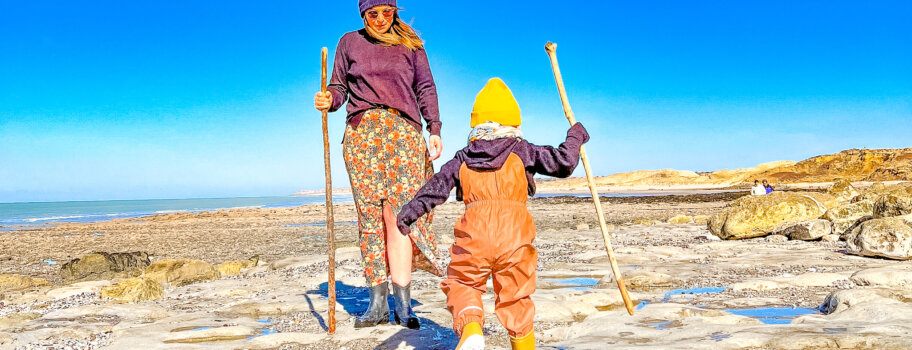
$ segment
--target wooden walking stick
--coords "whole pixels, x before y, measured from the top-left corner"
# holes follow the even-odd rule
[[[328,237],[328,298],[329,302],[328,315],[328,334],[334,334],[336,325],[335,314],[336,295],[335,286],[335,270],[334,225],[332,189],[330,158],[328,127],[328,110],[322,110],[322,125],[324,152],[325,175],[326,217],[326,225]],[[322,60],[321,83],[321,93],[327,92],[327,48],[323,47],[321,51]]]
[[[580,155],[586,174],[588,184],[595,206],[605,246],[609,259],[611,267],[627,310],[630,315],[634,315],[634,306],[630,298],[615,258],[610,239],[601,204],[585,149],[582,145],[580,151]],[[550,58],[554,75],[562,102],[563,108],[567,119],[571,125],[577,124],[575,118],[570,106],[562,79],[556,55],[557,44],[549,42],[544,47]]]

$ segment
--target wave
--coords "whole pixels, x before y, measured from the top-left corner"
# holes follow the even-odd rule
[[[170,214],[181,213],[190,212],[187,210],[158,210],[160,211],[156,211],[153,213],[157,215],[164,214]]]
[[[27,222],[31,223],[43,221],[61,220],[70,219],[87,218],[85,217],[102,216],[100,215],[74,215],[72,216],[58,216],[50,217],[30,218],[22,219],[22,222]]]
[[[70,215],[53,216],[47,217],[40,217],[16,219],[11,219],[3,220],[4,223],[27,223],[31,224],[45,222],[52,222],[66,220],[72,220],[76,222],[84,222],[91,221],[92,218],[104,218],[127,217],[146,215],[145,213],[107,213],[105,214]]]

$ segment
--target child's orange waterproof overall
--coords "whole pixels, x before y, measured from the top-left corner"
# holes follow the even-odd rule
[[[454,328],[459,332],[467,323],[476,322],[483,324],[484,312],[481,298],[486,289],[486,281],[491,276],[496,296],[496,315],[512,337],[522,337],[532,332],[535,309],[530,296],[535,290],[536,283],[535,276],[538,254],[532,243],[535,238],[535,227],[533,219],[526,207],[528,195],[528,182],[523,162],[517,155],[511,153],[503,166],[496,170],[474,170],[463,164],[458,172],[467,211],[455,225],[455,242],[450,250],[452,259],[441,287],[447,296],[447,305],[454,318]]]
[[[535,308],[530,296],[535,290],[535,277],[538,255],[532,244],[535,238],[534,220],[526,207],[527,198],[535,194],[534,174],[560,177],[570,177],[578,163],[580,147],[590,138],[584,127],[578,123],[568,130],[566,140],[558,147],[534,145],[523,139],[519,127],[521,120],[519,107],[503,80],[493,78],[478,95],[472,113],[470,142],[436,173],[399,212],[397,225],[403,234],[409,234],[412,225],[436,206],[447,201],[453,188],[457,188],[457,199],[466,202],[466,212],[455,226],[455,242],[451,248],[451,262],[441,286],[447,297],[447,306],[454,318],[454,329],[460,336],[459,349],[482,349],[484,345],[482,325],[484,320],[482,298],[488,278],[492,278],[496,296],[495,313],[511,336],[511,347],[515,350],[535,349],[533,322]]]

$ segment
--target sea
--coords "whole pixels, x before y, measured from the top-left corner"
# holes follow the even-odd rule
[[[121,218],[133,218],[161,214],[188,212],[199,212],[223,209],[248,208],[270,208],[293,207],[308,204],[325,203],[325,195],[305,195],[303,196],[276,196],[254,197],[176,199],[85,201],[37,202],[0,203],[0,231],[8,231],[44,227],[64,222],[88,223]],[[334,203],[353,203],[351,195],[334,196]]]

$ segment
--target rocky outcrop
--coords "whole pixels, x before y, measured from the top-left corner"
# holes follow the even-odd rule
[[[851,183],[851,182],[845,179],[838,179],[833,185],[828,188],[827,193],[835,197],[836,200],[844,202],[849,201],[853,198],[860,194]]]
[[[867,188],[859,195],[852,199],[853,202],[866,200],[875,201],[884,196],[890,194],[896,194],[902,196],[909,196],[912,192],[912,183],[900,183],[887,186],[881,183],[875,183],[875,184]]]
[[[62,279],[66,282],[97,280],[106,280],[129,275],[137,275],[150,264],[149,254],[143,252],[115,253],[96,252],[77,259],[72,260],[61,266],[60,274]]]
[[[102,297],[110,298],[126,302],[136,302],[162,299],[164,290],[161,284],[154,280],[147,278],[132,278],[121,282],[115,285],[102,289],[100,293]]]
[[[708,224],[710,231],[715,235],[723,239],[740,239],[764,236],[776,232],[805,221],[816,219],[825,213],[826,207],[819,201],[808,194],[796,192],[774,192],[769,195],[744,197],[733,202],[727,207],[712,217]]]
[[[822,238],[823,236],[831,234],[833,231],[833,223],[827,220],[821,219],[815,219],[817,220],[812,220],[801,222],[780,231],[776,234],[787,236],[793,240],[814,240]]]
[[[847,252],[858,255],[881,257],[895,259],[912,259],[912,217],[893,217],[867,220],[854,227],[845,237],[847,244]]]
[[[830,293],[819,308],[824,314],[844,317],[829,317],[832,319],[846,318],[854,320],[869,322],[876,322],[897,317],[896,308],[900,307],[904,309],[909,309],[901,300],[905,298],[903,296],[885,289],[850,289],[848,290],[840,290]],[[899,317],[905,317],[904,313],[899,313]]]
[[[633,226],[634,225],[653,226],[657,224],[657,221],[652,219],[644,218],[640,218],[632,221]]]
[[[900,290],[898,289],[912,290],[912,266],[904,263],[902,264],[875,268],[858,271],[851,276],[851,280],[858,285],[862,286],[879,287]]]
[[[828,209],[824,216],[824,218],[832,222],[834,227],[834,232],[837,234],[842,234],[859,220],[864,217],[873,215],[874,202],[869,200],[863,200],[852,203],[845,203]]]
[[[222,276],[232,276],[239,275],[243,269],[257,266],[259,262],[259,255],[250,258],[246,260],[240,261],[232,261],[223,263],[218,265],[217,269]]]
[[[819,192],[800,192],[801,195],[805,195],[810,197],[814,199],[819,203],[825,208],[832,208],[844,203],[845,202],[840,202],[837,198],[827,193]]]
[[[145,270],[142,276],[156,281],[162,284],[176,286],[181,286],[203,281],[216,279],[220,277],[220,273],[215,267],[208,263],[198,260],[176,259],[164,259],[153,263]]]
[[[668,219],[667,222],[669,224],[685,224],[694,222],[694,218],[690,216],[686,215],[677,215],[673,217]]]
[[[898,192],[885,195],[877,199],[873,206],[873,216],[876,218],[881,218],[899,216],[910,214],[912,214],[912,191],[908,192]]]
[[[33,278],[9,274],[0,274],[0,292],[20,290],[49,285],[48,281],[40,278]]]

